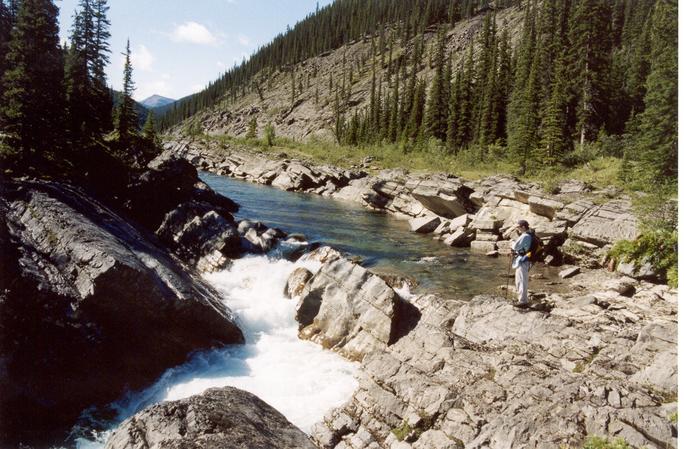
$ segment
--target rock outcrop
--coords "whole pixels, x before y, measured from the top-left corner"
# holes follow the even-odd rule
[[[671,420],[676,411],[677,371],[676,353],[677,293],[665,287],[616,277],[610,281],[616,289],[605,291],[607,273],[581,273],[572,279],[578,293],[549,296],[526,312],[519,312],[501,297],[479,296],[470,301],[446,301],[431,295],[415,297],[410,302],[421,314],[415,326],[390,345],[358,346],[362,363],[358,389],[348,403],[332,411],[312,430],[317,446],[331,449],[489,448],[548,448],[580,446],[588,434],[622,438],[635,447],[658,448],[677,447],[677,425]],[[330,279],[326,288],[320,277],[316,290],[338,289],[338,280]],[[325,262],[321,272],[332,271],[341,259]],[[361,315],[347,324],[348,330],[363,326]],[[375,324],[388,333],[390,322],[379,319]]]
[[[526,219],[545,244],[546,262],[555,265],[566,263],[595,268],[603,264],[608,251],[616,241],[638,237],[637,223],[627,197],[604,202],[601,196],[594,202],[590,187],[578,181],[563,183],[555,193],[546,193],[537,185],[523,183],[510,176],[491,176],[472,183],[446,174],[416,174],[397,169],[383,170],[372,176],[362,171],[348,170],[327,166],[315,166],[306,162],[286,159],[273,159],[265,154],[243,148],[221,147],[216,142],[185,140],[168,144],[168,151],[206,170],[284,189],[330,196],[337,199],[359,203],[371,209],[385,211],[409,220],[409,228],[416,232],[431,233],[451,247],[469,247],[475,252],[483,254],[508,254],[512,239],[516,238],[515,224],[520,219]],[[623,273],[650,280],[649,274],[626,268]]]
[[[109,403],[127,390],[140,388],[153,380],[167,368],[183,362],[190,351],[244,341],[241,332],[216,293],[158,243],[151,232],[136,226],[77,188],[55,182],[27,181],[3,181],[0,202],[0,248],[2,272],[0,291],[0,347],[3,381],[0,387],[0,434],[3,446],[15,446],[20,442],[42,445],[55,440],[87,406]],[[155,222],[163,215],[155,212]]]
[[[275,409],[251,393],[230,387],[210,389],[199,395],[177,401],[166,402],[149,407],[123,422],[108,439],[105,449],[168,449],[172,448],[195,449],[311,449],[315,448],[305,433],[297,428]]]
[[[166,402],[149,407],[123,422],[114,432],[108,440],[105,449],[169,449],[173,448],[196,449],[314,449],[315,447],[304,433],[292,424],[280,413],[254,395],[232,387],[210,389],[200,395],[177,401]]]
[[[420,318],[420,313],[414,306],[400,298],[398,294],[380,277],[341,256],[333,250],[324,247],[317,250],[317,259],[324,261],[321,269],[303,284],[296,310],[296,318],[300,325],[300,337],[314,341],[325,347],[338,351],[351,359],[361,358],[364,354],[393,344],[410,330]],[[301,274],[296,270],[291,276],[287,285],[301,283]]]

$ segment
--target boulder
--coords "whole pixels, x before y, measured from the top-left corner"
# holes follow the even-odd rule
[[[0,217],[0,238],[3,274],[0,278],[2,333],[13,337],[0,339],[3,368],[3,380],[0,391],[0,447],[16,447],[19,441],[40,446],[59,439],[86,407],[108,404],[126,391],[139,389],[153,381],[167,368],[182,363],[190,352],[219,345],[243,342],[242,334],[218,294],[182,265],[145,232],[141,232],[112,211],[78,189],[54,182],[28,182],[4,183]]]
[[[454,232],[459,228],[465,228],[469,225],[472,220],[471,216],[467,214],[464,214],[452,220],[449,225],[449,231]]]
[[[559,272],[558,276],[563,279],[569,278],[576,275],[580,273],[580,268],[578,267],[569,267]]]
[[[475,253],[486,254],[496,250],[496,242],[492,241],[480,241],[476,240],[471,242],[470,246],[471,250]]]
[[[204,259],[204,268],[214,270],[220,269],[224,267],[228,259],[238,257],[241,251],[239,235],[232,217],[219,215],[209,204],[203,202],[191,201],[181,205],[167,214],[156,232],[160,239],[171,248],[184,260],[196,266],[202,259],[211,254],[212,263],[207,263],[210,259]],[[217,252],[224,257],[216,257]]]
[[[149,407],[123,422],[112,434],[105,445],[105,449],[168,449],[173,448],[202,449],[315,449],[306,434],[293,425],[279,412],[253,394],[231,387],[209,389],[200,395],[176,401],[165,402]]]
[[[428,233],[432,232],[440,225],[441,221],[440,217],[434,216],[426,216],[424,217],[419,217],[409,220],[409,224],[410,228],[413,232],[422,233]]]
[[[296,310],[296,318],[300,326],[300,336],[315,341],[327,348],[331,348],[352,359],[360,359],[366,354],[394,343],[408,332],[418,321],[420,314],[415,307],[401,299],[395,291],[380,277],[344,258],[336,258],[323,264],[320,270],[305,286]]]
[[[560,183],[557,187],[557,193],[562,195],[567,194],[573,194],[590,192],[593,188],[591,185],[579,180],[568,180]]]
[[[444,241],[446,245],[454,247],[468,247],[473,239],[475,235],[470,231],[464,228],[460,228],[448,236]]]
[[[491,233],[498,232],[504,222],[495,218],[480,218],[476,217],[470,225],[470,229],[475,229],[479,231],[488,231]]]
[[[468,199],[473,190],[452,178],[432,177],[419,182],[417,186],[411,191],[411,195],[427,209],[436,214],[448,218],[454,218],[474,210],[474,204]]]
[[[286,298],[293,299],[299,297],[303,290],[306,284],[313,275],[309,270],[303,267],[298,267],[289,276],[284,290],[284,294]]]
[[[564,204],[558,201],[540,197],[536,196],[530,196],[527,202],[529,205],[529,209],[532,213],[546,217],[550,219],[553,219],[557,212],[563,208]]]
[[[616,268],[617,272],[626,276],[639,280],[643,280],[655,282],[663,282],[665,279],[665,274],[656,271],[651,263],[645,260],[640,263],[621,261]]]
[[[639,234],[637,220],[632,211],[631,204],[625,200],[614,200],[599,206],[595,206],[584,214],[584,216],[569,230],[569,236],[576,240],[587,242],[601,247],[607,244],[611,244],[621,240],[633,240],[637,238]]]

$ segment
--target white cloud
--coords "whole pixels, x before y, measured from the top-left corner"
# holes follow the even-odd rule
[[[152,71],[152,65],[155,59],[151,52],[144,45],[140,45],[131,53],[131,60],[133,68],[137,70],[148,72]]]
[[[246,36],[242,34],[241,33],[238,37],[238,42],[243,46],[249,46],[250,42],[249,38]]]
[[[191,86],[192,93],[196,93],[204,89],[205,87],[205,85],[201,84],[195,84]]]
[[[203,25],[192,21],[188,21],[181,25],[177,25],[171,35],[172,40],[179,42],[184,42],[203,45],[217,45],[219,42],[219,38]]]

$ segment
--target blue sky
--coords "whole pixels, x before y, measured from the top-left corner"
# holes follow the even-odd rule
[[[226,70],[250,55],[260,46],[269,42],[273,37],[315,10],[318,2],[322,8],[333,0],[227,0],[110,0],[111,40],[111,63],[107,72],[110,84],[121,90],[123,62],[126,40],[130,38],[133,57],[134,79],[136,86],[135,99],[141,100],[153,94],[158,94],[177,99],[200,90]],[[77,0],[59,0],[55,3],[60,7],[60,26],[62,41],[68,37]]]

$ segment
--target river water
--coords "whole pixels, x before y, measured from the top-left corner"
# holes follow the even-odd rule
[[[188,397],[212,387],[233,386],[252,392],[284,414],[289,420],[306,432],[331,408],[341,405],[351,396],[357,385],[355,375],[358,366],[312,343],[297,339],[298,326],[294,318],[295,302],[284,297],[284,286],[289,275],[299,264],[279,257],[277,250],[270,255],[245,257],[236,261],[226,270],[206,275],[205,279],[218,290],[227,306],[236,313],[247,344],[194,354],[185,364],[169,369],[150,387],[142,391],[132,392],[111,405],[104,420],[96,417],[104,415],[102,411],[84,413],[75,444],[80,449],[102,449],[111,429],[123,420],[151,404]],[[412,292],[431,291],[450,297],[466,299],[474,294],[492,292],[505,281],[506,261],[471,255],[468,250],[450,248],[428,236],[409,232],[407,222],[383,213],[371,211],[354,203],[342,202],[307,194],[293,193],[202,172],[201,176],[212,188],[242,205],[235,217],[262,221],[270,227],[278,227],[289,233],[303,233],[308,241],[330,245],[350,255],[361,257],[361,264],[377,272],[387,272],[410,277],[419,284]],[[306,268],[315,271],[320,267],[309,261]]]
[[[308,240],[325,243],[353,256],[362,257],[362,265],[377,272],[388,272],[407,276],[418,282],[415,293],[434,292],[453,298],[466,299],[478,294],[495,292],[497,287],[504,283],[508,266],[505,258],[495,259],[470,254],[468,249],[452,248],[432,238],[432,234],[423,235],[410,232],[408,222],[385,213],[372,211],[356,203],[339,201],[310,194],[287,192],[278,189],[203,172],[200,177],[216,191],[236,201],[241,206],[235,218],[259,219],[271,227],[278,227],[289,233],[304,233]]]

